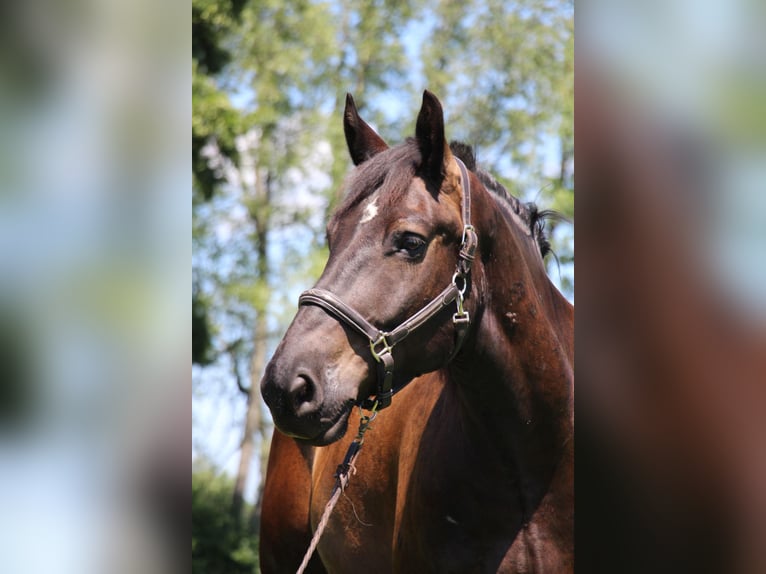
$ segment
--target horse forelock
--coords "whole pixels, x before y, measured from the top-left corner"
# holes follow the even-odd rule
[[[345,218],[352,210],[379,189],[385,189],[388,200],[394,202],[404,194],[409,187],[420,161],[420,153],[414,139],[409,139],[403,143],[379,153],[363,163],[349,174],[344,186],[347,191],[341,204],[333,217],[335,221]]]

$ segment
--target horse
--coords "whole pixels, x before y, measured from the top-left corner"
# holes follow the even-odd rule
[[[446,140],[442,103],[425,90],[413,137],[392,148],[360,117],[352,97],[347,95],[343,120],[346,142],[355,167],[345,182],[345,197],[327,225],[329,260],[315,287],[301,295],[299,309],[264,372],[260,388],[275,424],[262,501],[260,553],[263,573],[294,572],[300,563],[335,483],[334,471],[343,458],[346,430],[359,424],[361,407],[378,410],[353,470],[352,480],[330,518],[307,572],[572,572],[574,563],[573,422],[573,307],[548,278],[543,260],[549,248],[544,231],[546,213],[513,197],[492,176],[478,167],[471,147]]]

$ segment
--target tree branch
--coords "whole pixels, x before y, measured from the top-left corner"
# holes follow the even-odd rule
[[[232,372],[234,376],[237,386],[241,393],[248,397],[250,396],[251,388],[245,387],[238,367],[237,355],[237,351],[241,345],[242,339],[240,338],[225,347],[225,352],[230,355]]]

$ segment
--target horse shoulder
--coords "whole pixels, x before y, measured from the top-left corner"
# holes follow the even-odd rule
[[[336,506],[319,545],[319,552],[328,570],[333,573],[358,572],[362,564],[365,572],[387,574],[396,570],[394,563],[395,541],[401,528],[401,520],[406,502],[410,477],[419,449],[425,423],[442,389],[443,381],[437,374],[431,373],[422,376],[398,393],[393,405],[381,413],[371,425],[346,490]],[[332,487],[334,471],[341,459],[360,418],[355,412],[350,418],[349,429],[345,439],[317,450],[313,466],[313,496],[311,504],[312,523],[318,522]]]

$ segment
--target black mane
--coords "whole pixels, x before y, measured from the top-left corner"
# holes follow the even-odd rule
[[[540,210],[534,202],[523,203],[517,198],[512,195],[490,174],[477,166],[475,154],[472,146],[459,141],[450,142],[450,148],[453,154],[463,161],[467,168],[473,172],[487,189],[499,200],[503,202],[527,224],[530,232],[536,241],[543,257],[552,251],[546,232],[546,220],[560,218],[559,214],[552,210]]]

